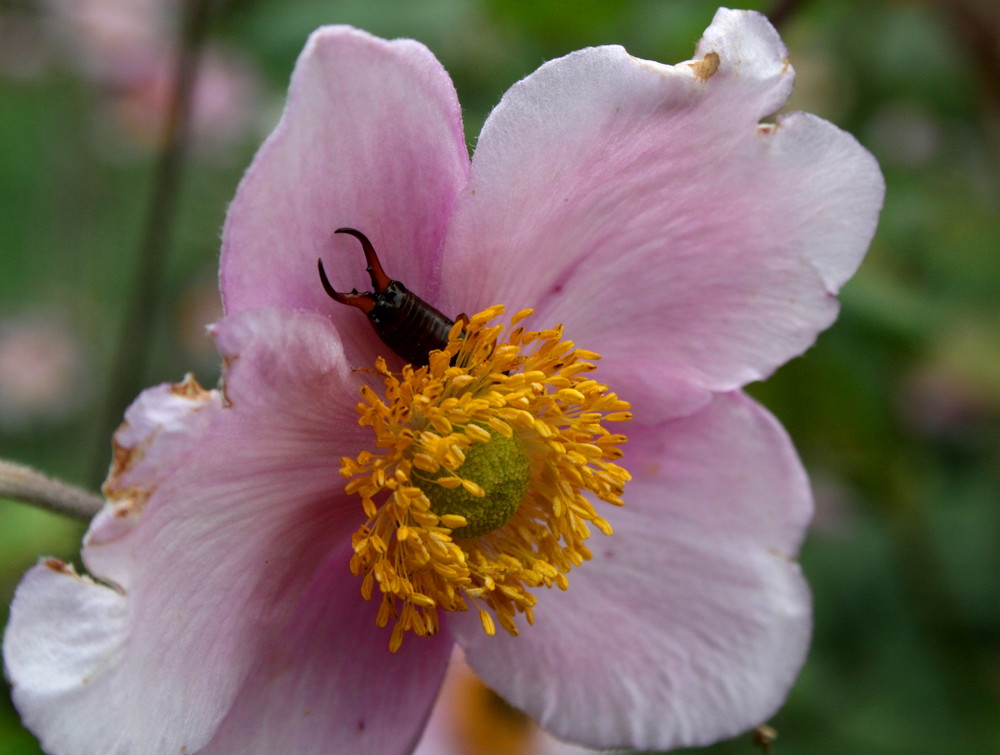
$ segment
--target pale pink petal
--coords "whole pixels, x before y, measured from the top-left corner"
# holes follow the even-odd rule
[[[636,434],[627,445],[626,462],[634,477],[626,490],[626,506],[608,515],[616,531],[610,538],[596,533],[590,540],[594,558],[569,574],[569,590],[540,592],[533,626],[524,626],[519,637],[485,636],[476,615],[449,617],[450,626],[474,670],[495,690],[559,737],[593,747],[625,746],[656,750],[707,743],[745,731],[769,718],[783,701],[803,661],[810,633],[810,597],[794,558],[812,509],[806,477],[785,432],[767,412],[740,393],[720,395],[696,414]]]
[[[321,257],[337,290],[371,289],[358,241],[333,232],[342,226],[358,229],[372,240],[387,272],[427,298],[435,294],[440,247],[454,200],[468,174],[468,159],[457,98],[447,73],[424,46],[412,40],[386,41],[347,27],[324,27],[310,37],[293,74],[284,116],[249,168],[230,207],[223,236],[221,285],[227,313],[268,306],[319,311],[345,322],[365,324],[360,314],[331,301],[321,288],[315,262]]]
[[[217,327],[217,340],[226,362],[225,393],[201,391],[193,382],[148,390],[130,409],[117,439],[116,464],[106,489],[111,502],[95,520],[86,538],[83,559],[90,572],[111,586],[91,583],[60,570],[39,566],[17,594],[5,653],[18,707],[48,751],[119,753],[196,751],[207,742],[276,634],[285,633],[312,579],[334,551],[342,549],[364,517],[357,502],[346,497],[338,470],[341,456],[356,452],[364,431],[357,427],[353,410],[358,388],[357,376],[344,361],[341,343],[332,324],[323,316],[263,310],[225,321]],[[70,671],[59,676],[46,671],[45,658],[59,658]],[[358,581],[346,572],[343,587],[361,604]],[[77,724],[88,718],[101,722],[100,732]],[[38,625],[59,615],[62,628]],[[327,630],[334,639],[341,629],[335,622]],[[82,641],[72,628],[83,627]]]
[[[390,628],[376,627],[377,598],[367,603],[360,598],[358,582],[349,574],[348,561],[351,551],[349,541],[320,570],[288,622],[286,630],[275,635],[214,738],[204,751],[205,755],[241,753],[406,753],[414,747],[437,695],[451,650],[452,640],[446,632],[430,638],[409,636],[395,655],[388,651]]]
[[[838,313],[833,294],[859,263],[873,234],[884,187],[875,160],[850,136],[818,118],[794,114],[771,126],[758,123],[784,103],[794,78],[779,37],[762,15],[744,11],[720,11],[699,48],[699,60],[670,67],[633,58],[621,47],[590,48],[550,62],[512,88],[490,116],[476,145],[470,183],[457,202],[442,261],[442,312],[475,311],[500,302],[510,311],[533,306],[542,324],[563,322],[571,339],[604,355],[618,391],[656,395],[641,385],[668,380],[658,418],[690,410],[707,399],[704,392],[730,390],[765,375],[809,346]]]
[[[236,495],[241,504],[232,512],[217,504],[224,514],[252,519],[260,513],[258,508],[281,500],[282,491],[307,499],[343,489],[338,469],[341,456],[355,454],[371,433],[357,426],[355,408],[362,377],[344,359],[344,344],[359,340],[356,329],[341,334],[322,316],[270,310],[225,319],[215,327],[216,341],[225,362],[224,393],[200,391],[191,383],[153,388],[143,393],[126,414],[125,423],[116,435],[116,463],[104,491],[113,503],[94,521],[85,542],[85,555],[90,570],[126,588],[135,574],[131,558],[124,558],[115,542],[137,521],[154,531],[150,518],[177,519],[177,498],[187,498],[193,489],[199,498],[212,498],[218,485],[221,496]],[[270,498],[231,492],[230,488],[254,490],[258,486],[266,487]],[[357,505],[349,509],[354,522],[361,514]],[[125,543],[131,552],[138,544]]]
[[[120,721],[112,728],[101,714],[105,703],[95,697],[108,690],[102,682],[117,671],[117,660],[128,637],[128,609],[123,594],[75,574],[69,566],[50,558],[36,566],[25,575],[15,594],[3,643],[6,672],[12,686],[12,697],[20,713],[23,724],[37,735],[43,748],[54,755],[83,752],[85,748],[114,755],[126,752],[124,742],[138,740],[135,730],[122,737]],[[188,723],[185,737],[194,731],[196,737],[213,724],[197,714]],[[150,721],[150,743],[155,742],[156,730],[162,730],[162,721]]]

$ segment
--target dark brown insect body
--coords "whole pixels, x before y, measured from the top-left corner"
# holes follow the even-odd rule
[[[356,229],[340,228],[336,232],[352,235],[362,243],[373,292],[358,292],[355,288],[349,293],[338,293],[330,283],[323,266],[322,259],[318,261],[319,274],[325,291],[335,301],[357,308],[366,314],[376,333],[385,345],[407,362],[416,366],[427,365],[430,351],[447,347],[449,333],[455,322],[407,289],[401,282],[391,279],[384,273],[370,240]]]

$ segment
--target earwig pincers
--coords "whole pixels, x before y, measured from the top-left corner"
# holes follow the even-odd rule
[[[414,366],[426,365],[431,351],[447,347],[449,333],[455,322],[406,288],[401,282],[389,278],[383,269],[370,240],[357,229],[343,227],[335,231],[353,236],[361,243],[372,287],[372,292],[358,292],[355,288],[349,293],[342,293],[335,290],[326,275],[322,260],[318,260],[318,269],[323,288],[333,300],[359,309],[366,315],[379,338],[395,353]]]

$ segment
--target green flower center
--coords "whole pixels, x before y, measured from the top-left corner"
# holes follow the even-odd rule
[[[456,471],[442,469],[429,479],[414,478],[413,483],[429,498],[431,510],[439,516],[456,515],[464,517],[468,524],[453,530],[453,536],[461,538],[476,538],[500,528],[510,520],[526,496],[530,478],[529,455],[516,434],[506,437],[486,427],[490,435],[490,440],[472,445],[465,453],[465,460]],[[446,487],[435,481],[443,477],[453,477],[456,473],[479,486],[483,495],[478,495],[464,486]]]

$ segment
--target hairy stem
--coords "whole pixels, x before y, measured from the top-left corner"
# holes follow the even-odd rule
[[[101,510],[104,504],[103,498],[80,488],[49,477],[29,467],[0,459],[0,497],[36,505],[54,512],[81,519],[88,520]]]

